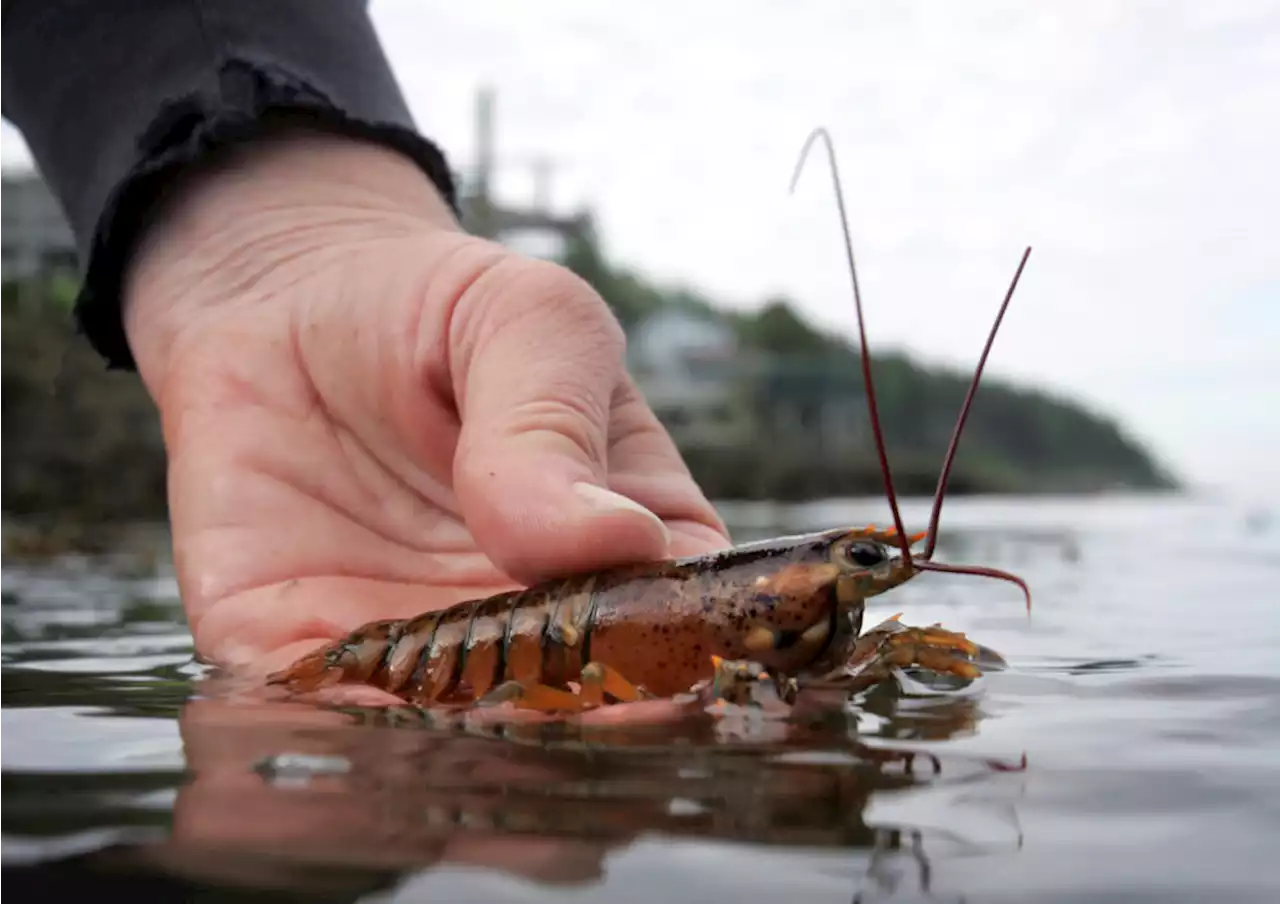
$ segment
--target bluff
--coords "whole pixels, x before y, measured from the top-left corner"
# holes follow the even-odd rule
[[[568,243],[562,262],[594,287],[610,305],[629,334],[663,311],[679,310],[731,328],[742,357],[757,363],[737,379],[737,403],[753,426],[748,440],[733,448],[682,448],[695,476],[713,497],[794,499],[882,492],[882,481],[870,431],[858,351],[844,338],[812,327],[787,298],[769,298],[754,312],[731,311],[687,287],[661,287],[642,275],[606,260],[597,238],[588,230]],[[956,459],[950,486],[953,493],[1083,493],[1119,489],[1171,489],[1177,482],[1115,419],[1062,396],[987,376],[982,379]],[[929,365],[901,352],[871,353],[871,365],[886,446],[900,493],[932,494],[944,452],[972,374]],[[839,416],[844,433],[839,442],[825,441],[793,417],[780,424],[777,414],[781,403],[793,410],[815,410]]]
[[[6,280],[3,289],[3,419],[7,428],[3,456],[3,506],[6,517],[28,523],[85,525],[165,518],[165,457],[156,412],[135,374],[109,372],[71,327],[68,307],[75,285],[57,281],[19,283]],[[867,422],[856,351],[843,339],[812,328],[786,299],[770,299],[753,313],[731,312],[690,290],[661,288],[639,274],[606,261],[589,232],[568,246],[563,262],[597,288],[628,331],[661,310],[686,310],[729,326],[745,351],[767,365],[740,379],[736,397],[750,426],[745,441],[726,448],[682,447],[696,478],[712,498],[799,499],[880,492],[880,478],[867,430],[855,430],[849,447],[823,448],[807,430],[779,428],[771,399],[838,399],[850,424]],[[1087,492],[1116,488],[1169,488],[1175,481],[1115,421],[1063,398],[993,379],[983,381],[957,461],[954,492]],[[886,441],[902,493],[932,493],[938,466],[970,375],[927,366],[902,354],[882,354],[872,358]]]

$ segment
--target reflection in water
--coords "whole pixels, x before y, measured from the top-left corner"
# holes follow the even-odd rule
[[[1223,538],[1205,528],[1241,519],[1200,504],[1021,504],[958,500],[948,509],[950,556],[1010,567],[1022,558],[1036,598],[1030,620],[1013,591],[987,582],[929,576],[868,613],[874,622],[902,608],[914,624],[941,622],[999,650],[1010,664],[973,692],[911,697],[882,690],[791,730],[748,710],[661,726],[520,726],[448,732],[411,711],[326,710],[234,698],[191,662],[190,638],[168,584],[108,577],[85,562],[31,576],[5,564],[3,601],[4,881],[19,899],[115,894],[137,900],[367,900],[676,902],[1031,901],[1145,900],[1171,902],[1278,900],[1274,840],[1280,731],[1280,626],[1269,590],[1280,581],[1275,535]],[[845,507],[795,527],[871,520]]]
[[[665,726],[583,726],[523,724],[458,732],[431,727],[415,709],[335,711],[294,704],[244,702],[196,695],[183,705],[179,721],[187,773],[184,781],[168,774],[144,783],[158,791],[176,786],[170,832],[152,843],[110,847],[78,861],[91,875],[161,873],[201,884],[298,892],[387,886],[404,873],[448,866],[479,867],[543,885],[593,886],[607,880],[607,859],[643,836],[810,849],[845,849],[864,863],[857,900],[877,900],[905,886],[928,891],[930,879],[927,834],[911,826],[868,822],[864,813],[872,797],[934,783],[963,783],[1002,765],[916,755],[908,742],[939,741],[974,732],[981,714],[972,699],[901,700],[881,690],[860,710],[818,711],[812,720],[784,731],[734,707],[718,719],[703,715]],[[61,781],[9,783],[5,831],[32,832]],[[84,776],[83,785],[103,795],[109,784],[102,776]],[[128,824],[122,813],[96,808],[103,824]],[[119,786],[137,794],[143,785],[125,780]]]
[[[605,878],[607,856],[646,834],[812,849],[841,848],[866,852],[868,880],[886,891],[902,881],[885,863],[904,852],[918,869],[920,888],[929,884],[925,836],[909,826],[867,824],[864,813],[871,796],[934,781],[961,782],[991,768],[979,760],[918,768],[919,759],[871,742],[876,738],[942,738],[975,729],[979,712],[973,700],[934,701],[895,720],[892,701],[877,700],[885,730],[859,737],[853,711],[757,743],[742,725],[728,743],[719,720],[704,716],[661,727],[523,725],[466,734],[424,726],[411,710],[336,712],[291,705],[230,703],[215,699],[192,699],[182,714],[181,731],[192,779],[178,791],[171,837],[145,853],[150,861],[194,878],[261,887],[268,860],[290,877],[315,864],[397,872],[447,865],[479,866],[543,884],[594,884]]]

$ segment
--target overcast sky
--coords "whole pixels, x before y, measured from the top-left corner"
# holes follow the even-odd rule
[[[1061,392],[1116,417],[1178,472],[1192,481],[1280,495],[1280,163],[1280,2],[853,3],[831,0],[798,3],[696,2],[440,2],[373,0],[374,19],[420,126],[462,166],[473,154],[474,91],[483,83],[498,89],[498,153],[513,162],[497,186],[512,201],[528,198],[527,158],[545,153],[556,161],[552,198],[558,207],[593,206],[610,255],[663,281],[687,283],[735,307],[753,307],[771,292],[790,294],[814,321],[850,333],[853,320],[829,176],[816,157],[793,198],[786,187],[798,150],[812,126],[826,124],[836,139],[858,252],[872,343],[906,348],[923,360],[971,368],[1023,246],[1036,248],[989,365],[989,372]],[[26,149],[6,123],[4,165],[22,162]]]

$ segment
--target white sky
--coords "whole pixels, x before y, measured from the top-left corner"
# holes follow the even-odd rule
[[[837,141],[874,345],[906,347],[923,360],[971,368],[1023,246],[1036,246],[987,371],[1068,395],[1117,418],[1189,481],[1280,496],[1280,252],[1280,2],[849,3],[844,0],[606,3],[564,0],[469,3],[374,0],[373,17],[419,124],[461,167],[473,154],[474,91],[483,83],[496,87],[498,154],[513,162],[497,187],[512,202],[528,198],[527,159],[544,153],[556,162],[552,197],[558,207],[593,206],[610,256],[664,282],[686,282],[728,305],[750,307],[781,291],[821,325],[851,333],[853,320],[829,177],[816,156],[793,198],[785,190],[797,152],[813,125],[827,125]],[[4,124],[4,165],[29,159],[18,135]]]

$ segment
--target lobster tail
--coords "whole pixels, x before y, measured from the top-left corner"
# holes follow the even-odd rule
[[[331,644],[307,654],[284,669],[274,672],[267,676],[266,683],[270,685],[285,685],[295,692],[310,692],[340,682],[345,671],[336,664],[334,654],[340,650],[338,646]]]
[[[307,692],[345,681],[369,683],[383,667],[387,656],[404,627],[405,620],[384,620],[367,624],[341,639],[305,655],[286,669],[268,675],[267,684],[286,685],[296,692]]]

